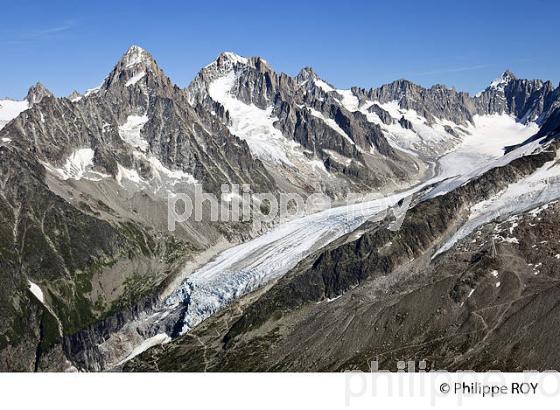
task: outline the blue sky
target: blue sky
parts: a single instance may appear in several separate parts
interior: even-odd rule
[[[233,51],[244,56],[261,55],[277,70],[294,75],[304,66],[312,66],[321,77],[343,89],[355,85],[366,88],[377,86],[399,78],[406,78],[425,86],[441,83],[475,93],[508,67],[519,77],[551,79],[556,85],[560,79],[560,51],[558,29],[560,3],[554,0],[436,1],[290,1],[150,1],[11,1],[1,0],[0,47],[2,59],[0,66],[0,95],[21,98],[32,83],[41,81],[58,96],[66,95],[74,89],[81,91],[99,84],[130,44],[138,44],[151,52],[159,64],[176,84],[186,86],[202,66],[209,63],[222,51]]]

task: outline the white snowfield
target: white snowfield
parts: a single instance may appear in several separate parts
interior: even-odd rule
[[[144,151],[150,146],[147,141],[141,137],[141,132],[142,128],[146,123],[149,119],[147,115],[129,115],[125,123],[118,128],[119,136],[126,142],[132,146],[141,150]]]
[[[432,195],[440,194],[460,186],[468,180],[485,172],[494,167],[504,165],[516,158],[530,153],[539,147],[539,143],[533,143],[504,156],[504,147],[519,144],[527,139],[538,131],[538,127],[534,122],[526,125],[516,122],[514,118],[506,114],[496,115],[474,116],[474,124],[470,125],[467,129],[471,134],[464,137],[463,141],[449,153],[439,159],[440,175],[451,178],[447,183],[441,185],[439,189],[433,192]]]
[[[42,162],[43,165],[57,177],[62,180],[67,180],[71,179],[76,180],[86,179],[92,181],[99,181],[102,179],[107,178],[110,176],[93,170],[93,165],[94,151],[90,148],[82,148],[74,151],[66,160],[63,166],[57,168],[46,162]]]
[[[299,170],[303,174],[312,177],[331,177],[322,161],[315,159],[310,160],[304,153],[305,149],[298,143],[284,136],[279,129],[274,128],[274,122],[279,119],[273,116],[273,109],[272,105],[263,110],[253,104],[246,104],[232,96],[231,91],[235,84],[236,76],[235,71],[230,71],[211,82],[208,91],[210,97],[224,106],[229,113],[231,124],[227,127],[232,134],[246,141],[253,156],[265,162],[276,166],[281,165]],[[327,125],[332,126],[353,144],[352,140],[332,121]],[[237,56],[236,62],[246,63],[246,59]]]
[[[287,139],[272,124],[278,119],[272,116],[272,106],[265,110],[260,109],[253,104],[248,105],[238,100],[231,95],[231,90],[235,83],[236,77],[235,72],[231,71],[225,75],[213,81],[209,86],[209,94],[212,99],[222,104],[228,111],[232,122],[229,128],[230,132],[247,142],[252,153],[256,158],[273,163],[282,163],[289,166],[294,167],[293,163],[288,157],[300,146],[295,142]]]
[[[322,80],[318,78],[316,78],[313,80],[315,84],[326,92],[334,91],[334,87],[333,89],[329,84]]]
[[[433,190],[429,193],[428,197],[433,197],[447,193],[463,185],[470,180],[483,174],[493,168],[503,166],[520,157],[540,152],[544,148],[541,144],[542,139],[540,139],[524,145],[503,155],[498,155],[498,149],[493,157],[489,152],[481,153],[476,152],[475,146],[466,145],[462,145],[455,151],[443,157],[439,162],[441,165],[441,177],[450,178],[441,183]],[[521,143],[525,138],[516,141]]]
[[[25,100],[21,101],[7,100],[0,100],[0,130],[8,123],[15,118],[22,112],[29,108],[29,103]],[[2,141],[5,142],[10,142],[8,141]]]

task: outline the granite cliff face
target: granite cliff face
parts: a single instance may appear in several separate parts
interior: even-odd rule
[[[553,161],[558,131],[560,91],[549,82],[518,79],[508,71],[476,97],[437,85],[427,89],[402,79],[375,89],[340,90],[322,79],[309,67],[292,76],[277,72],[261,57],[244,58],[227,51],[201,70],[185,90],[172,83],[147,50],[132,45],[98,87],[58,99],[40,83],[31,87],[24,101],[0,100],[0,370],[101,370],[112,368],[156,332],[178,338],[187,304],[158,325],[147,320],[162,309],[162,302],[182,281],[226,247],[246,242],[270,229],[276,220],[258,230],[248,221],[230,223],[210,220],[210,206],[203,207],[202,220],[187,220],[171,232],[167,228],[168,197],[182,192],[192,197],[196,183],[206,192],[220,195],[222,185],[249,185],[252,192],[323,194],[337,201],[361,201],[369,195],[393,193],[432,179],[424,192],[420,189],[399,233],[393,233],[372,221],[333,242],[321,239],[295,268],[248,294],[240,292],[231,306],[202,322],[192,333],[207,341],[204,370],[276,369],[311,370],[360,368],[358,351],[369,356],[382,348],[401,349],[403,338],[411,337],[428,346],[432,334],[442,338],[458,326],[476,326],[463,320],[470,312],[464,302],[464,284],[479,268],[480,250],[459,251],[455,243],[432,263],[428,253],[469,221],[469,210],[543,170],[543,165]],[[429,286],[456,309],[431,330],[406,329],[406,337],[393,326],[389,306],[417,307]],[[127,368],[199,369],[200,347],[193,346],[188,332],[164,349],[146,352],[155,358],[148,367],[146,355],[130,362]],[[315,326],[331,326],[358,310],[362,327],[375,318],[384,322],[384,337],[377,333],[351,334],[357,349],[336,343],[321,357],[327,334],[308,324],[319,314]],[[386,284],[390,297],[366,291],[398,272],[405,277],[409,270],[418,274],[403,282]],[[452,278],[445,274],[451,254],[456,272],[475,272]],[[532,261],[531,247],[509,252]],[[257,270],[240,259],[238,269],[248,275]],[[450,308],[428,303],[419,312],[433,314],[433,309]],[[265,359],[260,349],[272,343],[273,355]],[[539,195],[539,203],[551,202],[555,197]],[[332,220],[315,221],[317,230]],[[482,231],[496,223],[485,219]],[[472,231],[456,240],[464,244]],[[280,240],[279,252],[290,250]],[[546,216],[553,219],[555,207],[551,207]],[[315,340],[304,329],[315,329]],[[260,359],[241,362],[246,355]],[[347,232],[339,227],[331,236]],[[501,157],[505,145],[511,154]],[[441,191],[430,198],[429,189]],[[226,316],[228,326],[217,323]],[[549,177],[531,181],[538,185]],[[529,221],[522,228],[531,233]],[[507,295],[512,304],[518,296]]]

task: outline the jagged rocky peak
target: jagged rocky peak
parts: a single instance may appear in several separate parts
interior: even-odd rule
[[[517,79],[517,77],[508,69],[507,69],[498,77],[491,83],[489,88],[499,90],[503,90],[505,86],[506,85],[512,81]]]
[[[320,78],[314,70],[310,67],[303,67],[295,78],[297,83],[303,86],[309,90],[315,86],[321,89],[326,92],[334,91],[335,87]]]
[[[101,89],[108,90],[115,87],[122,88],[123,86],[127,88],[136,85],[147,85],[150,89],[163,88],[167,88],[172,86],[169,79],[158,66],[156,62],[150,53],[144,49],[136,45],[132,45],[121,58],[102,84]]]
[[[238,78],[242,76],[245,80],[242,88],[250,87],[254,82],[255,78],[265,73],[270,74],[274,73],[272,69],[265,60],[260,57],[243,57],[235,53],[227,51],[220,54],[216,59],[206,66],[202,68],[187,88],[187,95],[191,104],[201,103],[208,97],[209,85],[218,78],[233,75]]]
[[[147,66],[154,62],[153,58],[149,52],[142,48],[136,45],[132,45],[123,56],[120,61],[123,65],[128,68],[137,65],[141,64]]]
[[[78,91],[74,90],[69,94],[67,98],[71,101],[73,102],[77,102],[78,101],[83,97]]]
[[[238,64],[247,65],[249,61],[249,59],[245,57],[243,57],[235,53],[228,51],[221,53],[216,60],[216,62],[219,66],[222,65],[233,65]]]
[[[313,68],[309,67],[305,67],[300,70],[300,71],[296,77],[296,79],[298,83],[302,83],[311,79],[312,80],[318,78],[318,76],[313,69]]]
[[[50,91],[43,86],[40,82],[38,82],[30,88],[26,96],[26,99],[29,103],[31,105],[40,103],[43,98],[47,97],[51,97],[54,95]]]
[[[214,61],[203,69],[204,72],[213,69],[221,73],[243,69],[249,67],[253,68],[259,71],[267,71],[271,69],[266,60],[258,56],[252,57],[244,57],[229,51],[221,53]]]

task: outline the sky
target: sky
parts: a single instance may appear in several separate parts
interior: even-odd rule
[[[371,88],[403,77],[427,87],[437,83],[474,93],[484,88],[507,68],[521,78],[539,78],[553,81],[556,86],[560,80],[560,44],[558,32],[559,2],[555,0],[417,1],[302,1],[223,1],[219,0],[177,1],[110,1],[14,1],[0,0],[0,97],[23,98],[30,86],[39,80],[57,96],[65,96],[75,89],[81,92],[99,85],[130,45],[136,44],[148,50],[173,82],[180,86],[187,86],[197,72],[224,51],[232,51],[243,56],[262,56],[276,70],[295,76],[303,66],[311,66],[323,79],[340,88],[355,86]]]

